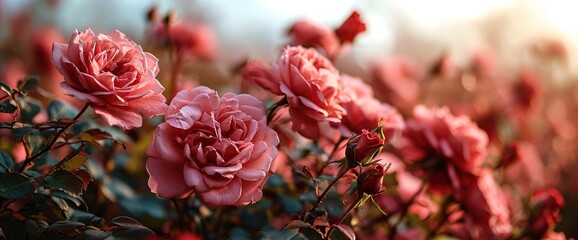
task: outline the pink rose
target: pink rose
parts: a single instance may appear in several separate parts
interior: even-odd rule
[[[349,140],[347,144],[346,151],[346,156],[349,161],[355,163],[365,163],[373,158],[373,156],[379,152],[386,142],[382,139],[378,133],[372,131],[372,132],[363,129],[360,135],[356,135]],[[356,167],[354,165],[349,167]]]
[[[268,69],[263,66],[250,64],[251,68],[246,68],[243,73],[243,77],[251,81],[255,81],[259,85],[274,94],[279,95],[284,95],[287,99],[289,107],[289,111],[292,121],[292,129],[304,136],[313,139],[319,138],[320,134],[319,125],[320,122],[328,122],[335,125],[340,123],[345,111],[340,105],[343,100],[342,91],[338,72],[329,60],[322,56],[313,49],[307,49],[300,47],[286,47],[276,65],[272,64]]]
[[[327,56],[333,56],[337,51],[339,47],[339,40],[335,34],[328,26],[311,21],[307,20],[300,20],[295,22],[288,31],[288,35],[292,38],[289,45],[298,46],[318,48],[324,51]]]
[[[372,84],[375,90],[381,94],[375,96],[380,100],[391,104],[402,110],[411,110],[418,99],[420,92],[420,81],[422,73],[415,63],[409,59],[398,57],[377,62],[373,67],[373,71]]]
[[[88,102],[96,114],[102,118],[108,125],[116,125],[126,130],[142,126],[142,116],[149,118],[158,115],[164,114],[167,107],[165,103],[166,99],[162,94],[164,88],[155,78],[158,73],[158,59],[151,54],[143,51],[141,47],[135,43],[122,33],[118,31],[113,31],[108,34],[101,34],[97,36],[88,28],[85,32],[81,33],[75,30],[68,44],[57,43],[53,44],[52,62],[64,77],[61,87],[80,100]]]
[[[364,129],[375,129],[381,120],[382,129],[386,139],[389,141],[401,134],[402,130],[406,127],[401,115],[396,108],[385,103],[382,103],[374,98],[371,87],[358,78],[342,75],[341,80],[347,95],[349,96],[350,100],[341,104],[348,114],[342,117],[342,123],[339,128],[343,137],[350,137],[355,133],[359,133]]]
[[[153,140],[147,151],[148,158],[146,167],[150,176],[148,184],[154,193],[163,198],[184,198],[195,192],[204,203],[211,207],[230,205],[246,205],[260,200],[262,196],[262,187],[270,175],[272,163],[278,152],[276,146],[279,142],[277,133],[267,126],[266,117],[262,102],[249,95],[228,93],[220,98],[215,90],[201,86],[193,89],[180,91],[171,102],[163,123],[158,126],[154,133]]]
[[[168,38],[171,45],[174,46],[177,51],[185,56],[192,56],[207,60],[212,60],[216,58],[217,52],[216,40],[212,29],[206,25],[198,23],[177,22],[169,24]]]
[[[353,11],[351,15],[347,18],[339,28],[335,30],[336,34],[342,42],[353,42],[357,35],[365,31],[366,27],[365,22],[361,19],[360,15],[357,11]]]
[[[359,183],[358,184],[358,190],[363,193],[373,195],[379,193],[382,189],[383,181],[386,171],[386,169],[384,165],[378,163],[372,165],[367,168],[362,172],[360,174],[358,178]]]
[[[410,165],[414,165],[419,169],[431,172],[430,183],[434,185],[433,188],[440,187],[444,188],[451,187],[455,189],[459,188],[461,179],[465,176],[478,176],[487,155],[488,137],[484,131],[480,129],[466,116],[453,116],[447,107],[429,109],[424,106],[417,106],[414,110],[414,118],[408,121],[399,148],[399,153]]]

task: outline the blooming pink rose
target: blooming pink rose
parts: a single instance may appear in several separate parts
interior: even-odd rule
[[[158,126],[154,133],[153,140],[147,151],[148,158],[146,167],[150,176],[148,184],[154,193],[163,198],[184,198],[195,192],[204,203],[211,207],[230,205],[246,205],[260,200],[262,196],[262,187],[270,175],[272,163],[277,156],[277,145],[279,141],[277,133],[267,126],[266,117],[262,102],[249,95],[228,93],[220,98],[215,90],[201,86],[193,89],[180,91],[171,102],[163,123]]]
[[[365,22],[361,19],[360,14],[355,10],[343,23],[339,28],[335,30],[336,34],[342,42],[353,42],[357,35],[365,31],[366,27]]]
[[[68,44],[57,43],[53,44],[52,62],[64,77],[61,87],[80,100],[88,102],[96,114],[102,118],[108,125],[116,125],[126,130],[142,126],[142,116],[149,118],[158,115],[164,114],[167,107],[165,98],[162,94],[164,88],[155,78],[158,73],[158,59],[151,54],[143,51],[141,47],[135,43],[122,33],[118,31],[114,31],[96,36],[90,28],[82,33],[75,30]]]
[[[342,123],[339,128],[343,137],[350,137],[355,133],[359,133],[364,129],[375,129],[381,120],[382,127],[385,137],[388,141],[401,134],[402,130],[406,127],[401,115],[396,108],[385,103],[382,103],[374,98],[371,87],[358,78],[342,75],[341,80],[344,89],[345,95],[349,96],[349,101],[344,102],[340,105],[346,110],[347,115],[343,116]]]
[[[215,35],[212,28],[204,24],[180,21],[166,23],[158,19],[152,19],[153,21],[147,30],[148,40],[152,43],[158,46],[164,47],[168,44],[181,56],[187,58],[197,58],[205,60],[214,60],[217,56],[218,52],[216,44],[217,43]]]
[[[472,175],[477,176],[481,170],[487,154],[488,137],[484,131],[480,129],[466,116],[453,116],[447,107],[429,109],[421,105],[414,108],[414,118],[408,121],[399,148],[399,153],[408,163],[426,171],[431,170],[430,184],[433,184],[432,188],[440,187],[444,188],[451,187],[455,189],[459,188],[461,178],[465,175]]]
[[[329,56],[333,56],[337,51],[339,47],[339,40],[335,34],[328,26],[311,21],[307,20],[300,20],[295,22],[288,31],[288,35],[292,38],[289,45],[296,46],[300,45],[304,47],[308,47],[319,48],[325,52]]]
[[[336,125],[340,123],[345,111],[340,105],[343,99],[342,91],[338,72],[329,60],[322,56],[313,49],[307,49],[300,47],[286,47],[277,63],[271,65],[269,69],[259,65],[247,65],[251,68],[244,69],[243,77],[249,80],[254,81],[262,87],[277,95],[284,95],[287,99],[289,107],[289,111],[292,121],[292,129],[304,136],[313,139],[319,138],[320,134],[319,125],[320,122],[328,122]]]

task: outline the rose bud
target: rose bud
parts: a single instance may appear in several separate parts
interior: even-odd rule
[[[362,32],[366,31],[366,26],[364,21],[360,18],[360,14],[356,11],[354,11],[343,23],[339,28],[335,30],[335,33],[338,37],[342,43],[349,42],[353,42],[356,36]]]
[[[374,164],[360,174],[358,178],[358,191],[364,193],[371,195],[378,194],[381,190],[384,176],[386,172],[386,167],[381,164]]]
[[[357,164],[364,163],[368,160],[372,159],[379,152],[383,146],[385,142],[378,133],[374,132],[370,132],[364,129],[361,134],[354,136],[348,141],[346,151],[346,157],[349,161]],[[379,131],[382,130],[378,127]]]
[[[556,223],[561,221],[562,217],[558,210],[563,207],[565,203],[565,201],[561,194],[558,190],[551,188],[545,189],[539,189],[532,195],[530,204],[531,203],[533,207],[534,216],[531,217],[529,229],[530,233],[536,236],[542,236],[544,235],[555,226]]]

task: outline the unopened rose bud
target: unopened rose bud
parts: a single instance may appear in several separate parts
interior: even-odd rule
[[[346,151],[346,157],[350,162],[359,163],[364,163],[368,160],[372,158],[380,151],[383,146],[385,142],[378,133],[374,132],[370,132],[364,129],[361,134],[352,137],[347,144]]]
[[[342,43],[349,42],[353,42],[357,35],[365,31],[366,31],[366,26],[364,21],[360,18],[360,14],[356,11],[354,11],[343,23],[339,28],[335,30],[335,33],[341,41]]]
[[[385,166],[381,164],[373,164],[368,168],[361,173],[358,178],[358,191],[368,194],[372,195],[376,194],[380,192],[383,184],[383,179],[386,172]]]

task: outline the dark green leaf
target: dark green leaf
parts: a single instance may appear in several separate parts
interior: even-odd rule
[[[73,239],[82,235],[83,229],[87,227],[83,223],[68,221],[58,221],[44,230],[41,235],[40,239],[52,240],[61,239]]]
[[[110,232],[105,232],[98,229],[88,229],[86,230],[85,230],[80,240],[114,240],[108,237],[112,236]]]
[[[344,214],[344,205],[341,199],[341,195],[334,191],[330,191],[322,202],[321,204],[326,210],[329,216],[334,217],[338,217]]]
[[[12,94],[12,90],[11,87],[6,84],[2,82],[0,82],[0,91],[2,91],[6,93],[7,95],[11,95]]]
[[[75,197],[80,196],[83,190],[83,180],[79,177],[73,173],[65,170],[58,170],[46,178],[46,183],[45,187],[51,189],[58,189],[63,191]]]
[[[303,228],[302,227],[301,232],[305,238],[305,239],[310,240],[324,240],[323,236],[318,230],[311,228]]]
[[[15,122],[12,127],[12,134],[15,138],[20,139],[24,137],[27,134],[35,130],[33,125],[19,122]]]
[[[71,213],[70,217],[70,221],[80,222],[88,226],[94,226],[100,228],[104,226],[106,222],[105,221],[105,220],[91,213],[90,213],[75,209],[70,209]]]
[[[21,198],[25,196],[33,190],[34,186],[31,179],[21,174],[17,173],[8,173],[0,175],[0,196],[10,199],[17,199]]]
[[[35,91],[38,86],[38,81],[37,77],[33,76],[28,76],[23,80],[19,81],[18,85],[18,89],[25,95],[29,92],[31,91]]]
[[[7,172],[8,169],[11,169],[14,165],[14,161],[10,155],[5,152],[0,150],[0,173],[4,173]]]
[[[153,231],[145,227],[136,220],[129,217],[123,216],[119,216],[121,217],[116,217],[111,220],[112,225],[114,226],[112,229],[112,235],[115,237],[120,237],[134,239],[143,239],[149,237],[154,237],[156,236]]]
[[[301,235],[297,229],[287,230],[283,231],[271,226],[267,226],[263,228],[259,234],[259,239],[267,240],[286,239],[299,240],[303,240],[308,239]]]
[[[49,121],[50,120],[68,119],[72,119],[78,114],[78,110],[77,110],[72,106],[66,103],[57,100],[53,100],[47,107]]]
[[[16,106],[14,101],[11,99],[7,100],[6,100],[0,103],[0,112],[5,113],[12,113],[17,110],[17,106]]]
[[[304,222],[300,220],[294,220],[290,222],[281,230],[287,230],[296,229],[300,228],[311,227],[311,224]]]
[[[41,233],[44,229],[40,223],[40,225],[35,221],[31,219],[26,219],[25,221],[25,225],[26,231],[31,239],[38,239]]]
[[[348,226],[343,224],[338,224],[340,225],[335,225],[335,229],[332,233],[330,237],[330,239],[339,240],[343,239],[346,240],[355,240],[356,238],[355,234],[352,229]]]
[[[166,202],[151,194],[152,195],[145,195],[127,198],[125,197],[119,199],[120,206],[130,214],[134,216],[143,216],[145,215],[160,219],[166,218],[167,213],[163,210]]]
[[[26,122],[32,122],[32,121],[37,114],[40,113],[41,109],[41,103],[38,101],[30,98],[20,97],[16,98],[17,102],[20,107],[21,121]]]
[[[89,171],[88,171],[84,169],[78,169],[72,172],[76,175],[82,179],[83,181],[83,187],[86,191],[87,186],[88,188],[89,183],[93,181],[93,178]]]

